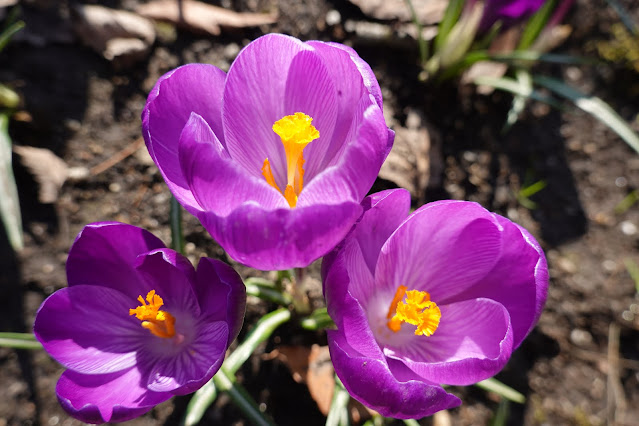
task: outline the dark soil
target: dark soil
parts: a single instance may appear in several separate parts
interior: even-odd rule
[[[422,197],[428,201],[446,198],[473,200],[525,226],[543,243],[549,261],[551,280],[547,305],[538,325],[497,378],[527,395],[526,405],[510,404],[509,425],[639,425],[639,296],[623,261],[639,262],[639,209],[636,203],[622,213],[614,209],[631,192],[639,189],[639,156],[598,120],[572,109],[560,111],[531,103],[518,123],[506,134],[501,131],[511,100],[507,94],[477,95],[472,87],[435,86],[419,82],[418,51],[415,42],[372,42],[346,30],[345,22],[370,20],[346,0],[225,0],[215,3],[241,11],[279,10],[279,23],[261,28],[225,32],[216,39],[179,30],[157,41],[148,58],[134,65],[117,67],[78,42],[70,31],[67,2],[32,0],[21,5],[27,27],[0,55],[0,79],[22,95],[21,114],[9,124],[14,144],[49,148],[70,166],[92,168],[140,139],[140,115],[147,93],[161,74],[186,62],[209,62],[226,70],[241,47],[265,32],[283,32],[304,39],[331,40],[350,44],[372,65],[382,86],[389,115],[402,127],[412,110],[425,118],[433,138],[430,185]],[[86,180],[66,183],[55,205],[38,203],[36,182],[14,156],[26,241],[23,252],[12,253],[2,229],[0,235],[0,331],[30,332],[39,303],[66,283],[64,264],[71,243],[84,224],[113,219],[146,228],[166,242],[171,242],[168,221],[170,193],[143,146],[138,152]],[[20,351],[0,347],[0,425],[78,425],[57,404],[54,388],[62,369],[42,351]],[[322,334],[308,332],[291,323],[278,330],[270,341],[243,368],[238,377],[280,425],[321,424],[325,421],[304,385],[295,382],[284,363],[260,357],[280,344],[297,345],[326,344]],[[634,121],[638,111],[637,74],[613,65],[574,66],[545,65],[538,72],[557,77],[610,103],[628,122]],[[595,56],[591,43],[608,38],[610,25],[619,19],[603,0],[579,0],[567,20],[574,32],[559,50],[573,54]],[[497,409],[499,397],[474,387],[454,389],[462,398],[463,406],[450,411],[452,425],[487,425]],[[186,252],[193,262],[204,255],[230,261],[193,217],[185,215]],[[167,401],[131,424],[177,424],[184,412],[188,396]],[[206,414],[204,424],[246,424],[238,410],[223,395]],[[272,307],[250,298],[245,330]],[[542,180],[548,185],[531,198],[532,205],[518,198],[520,189]],[[106,6],[133,9],[138,0],[105,1]],[[328,26],[325,15],[332,10],[340,11],[341,23]],[[310,299],[321,304],[316,269]],[[391,181],[378,180],[373,191],[395,186]],[[636,1],[621,2],[639,18]],[[256,272],[235,264],[244,277]]]

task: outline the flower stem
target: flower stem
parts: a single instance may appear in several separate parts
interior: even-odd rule
[[[34,335],[30,333],[22,333],[4,332],[0,332],[0,347],[8,347],[18,349],[28,349],[35,350],[42,349],[42,345],[36,340]]]
[[[335,385],[333,397],[325,425],[328,426],[349,426],[348,404],[350,399],[350,395],[343,386],[339,378],[335,375]]]
[[[275,426],[274,422],[263,414],[256,403],[243,386],[236,382],[234,378],[221,368],[212,380],[218,390],[226,392],[234,403],[255,426]]]
[[[428,60],[429,54],[429,47],[427,41],[423,37],[423,27],[420,22],[413,5],[412,0],[404,0],[410,11],[412,20],[416,28],[417,34],[417,38],[419,47],[420,55],[420,62],[423,67]]]
[[[285,308],[281,308],[262,317],[257,323],[251,332],[249,332],[243,342],[229,355],[224,363],[225,370],[231,374],[235,374],[241,366],[250,356],[255,350],[259,344],[268,339],[275,329],[280,325],[291,319],[291,312]]]
[[[217,390],[213,380],[210,380],[195,393],[189,402],[186,411],[185,417],[183,422],[183,426],[192,426],[198,424],[201,420],[209,406],[214,402],[217,396]]]
[[[176,251],[184,255],[184,246],[185,246],[182,227],[182,212],[181,207],[176,198],[172,195],[170,205],[170,216],[171,238],[172,238],[171,247]]]

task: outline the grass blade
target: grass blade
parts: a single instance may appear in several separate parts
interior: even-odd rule
[[[6,114],[0,114],[0,215],[5,227],[8,239],[14,251],[18,251],[22,249],[24,244],[23,240],[21,216],[18,194],[12,167],[12,159],[11,140],[8,133],[8,125],[9,119]]]
[[[521,404],[525,403],[526,399],[524,395],[510,387],[493,378],[488,379],[475,384],[475,386],[487,391],[493,392],[497,394],[510,401],[515,402]]]

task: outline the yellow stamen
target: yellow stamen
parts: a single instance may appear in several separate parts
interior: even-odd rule
[[[272,128],[275,133],[279,135],[284,146],[286,156],[287,170],[287,183],[283,192],[275,182],[268,158],[264,160],[262,172],[268,184],[275,188],[284,195],[290,207],[295,207],[297,202],[298,197],[303,188],[304,163],[303,152],[304,147],[314,140],[319,138],[319,132],[311,123],[313,119],[309,116],[300,112],[298,112],[293,115],[289,115],[282,118],[274,123]]]
[[[163,299],[155,293],[155,290],[150,290],[146,297],[146,302],[141,295],[136,299],[140,302],[140,306],[129,310],[129,315],[135,315],[137,319],[142,321],[141,326],[149,331],[156,336],[164,338],[170,338],[175,336],[175,319],[170,313],[163,311],[159,311],[160,307],[164,305]]]
[[[431,302],[429,292],[414,290],[408,291],[406,286],[400,285],[397,290],[389,308],[387,316],[389,320],[387,324],[388,328],[395,332],[399,331],[403,322],[418,326],[414,335],[420,335],[431,336],[438,328],[441,317],[441,311],[435,302]],[[406,296],[405,302],[401,300]]]

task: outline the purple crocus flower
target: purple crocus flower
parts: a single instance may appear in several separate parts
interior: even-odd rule
[[[114,222],[88,224],[78,236],[70,251],[67,262],[68,287],[57,291],[44,301],[37,314],[33,332],[49,354],[67,368],[57,383],[56,392],[62,407],[73,417],[89,423],[120,422],[139,416],[172,396],[193,392],[209,380],[219,369],[229,344],[235,339],[241,327],[245,308],[245,288],[238,274],[229,266],[217,260],[202,258],[196,271],[186,258],[165,246],[149,232],[133,226]]]
[[[480,26],[483,32],[493,26],[497,22],[501,22],[505,25],[511,25],[535,13],[547,0],[485,0],[484,12]]]
[[[360,204],[372,185],[392,145],[394,134],[386,125],[383,117],[381,91],[371,69],[352,49],[340,44],[315,41],[303,42],[289,36],[270,34],[255,40],[240,52],[227,74],[212,65],[196,64],[186,65],[163,75],[150,93],[142,115],[144,136],[150,153],[173,194],[186,209],[197,217],[219,244],[236,260],[257,269],[276,270],[306,266],[332,249],[345,235],[362,212]]]
[[[459,405],[461,400],[442,389],[441,384],[468,385],[490,377],[499,371],[536,323],[546,298],[548,276],[545,258],[538,244],[528,232],[503,217],[490,213],[477,204],[463,201],[441,201],[424,205],[409,216],[410,200],[408,192],[400,189],[373,194],[363,201],[365,212],[353,230],[335,250],[325,257],[322,267],[323,283],[328,310],[338,329],[328,331],[329,348],[336,373],[352,396],[385,416],[400,418],[419,418]]]

